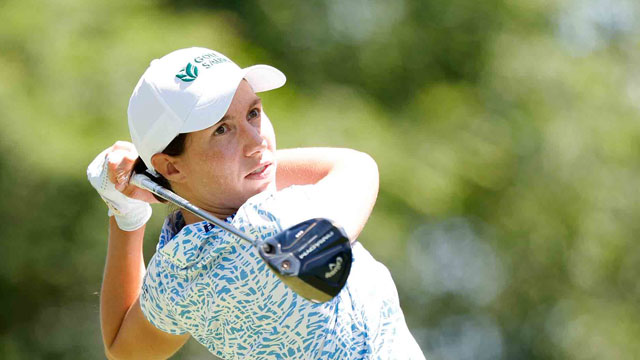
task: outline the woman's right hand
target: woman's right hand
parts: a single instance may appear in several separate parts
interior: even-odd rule
[[[87,175],[90,182],[107,205],[109,209],[108,216],[114,216],[119,228],[126,231],[132,231],[140,228],[147,222],[151,215],[150,203],[158,202],[150,192],[136,187],[128,182],[138,155],[133,144],[119,141],[99,154],[87,168]]]

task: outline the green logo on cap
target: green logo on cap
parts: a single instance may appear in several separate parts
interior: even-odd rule
[[[198,76],[198,67],[190,63],[188,63],[186,67],[180,70],[180,71],[176,76],[176,77],[185,82],[190,82],[195,80]]]

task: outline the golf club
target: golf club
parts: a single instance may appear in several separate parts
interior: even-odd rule
[[[337,295],[344,286],[350,271],[352,260],[352,255],[350,242],[344,230],[327,219],[319,218],[307,220],[291,227],[266,240],[252,239],[246,234],[209,213],[195,206],[185,199],[158,184],[145,175],[137,173],[133,175],[130,181],[133,185],[149,191],[166,200],[231,233],[253,245],[260,255],[279,278],[289,287],[298,294],[309,300],[317,303],[329,301]]]

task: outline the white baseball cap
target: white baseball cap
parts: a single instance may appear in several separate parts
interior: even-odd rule
[[[130,99],[128,109],[128,121],[131,137],[138,153],[151,173],[156,174],[150,158],[157,153],[162,152],[177,135],[205,129],[217,123],[225,114],[242,79],[246,79],[254,92],[268,91],[283,86],[286,81],[285,75],[276,68],[266,65],[256,65],[245,68],[241,68],[221,53],[205,48],[194,47],[174,51],[159,59],[153,60],[137,84]]]

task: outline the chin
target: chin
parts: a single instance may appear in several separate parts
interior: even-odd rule
[[[254,196],[262,192],[269,190],[276,190],[275,181],[266,181],[246,192],[246,197],[245,201]]]
[[[275,189],[275,181],[271,180],[265,182],[259,186],[258,187],[254,195],[270,189]]]

